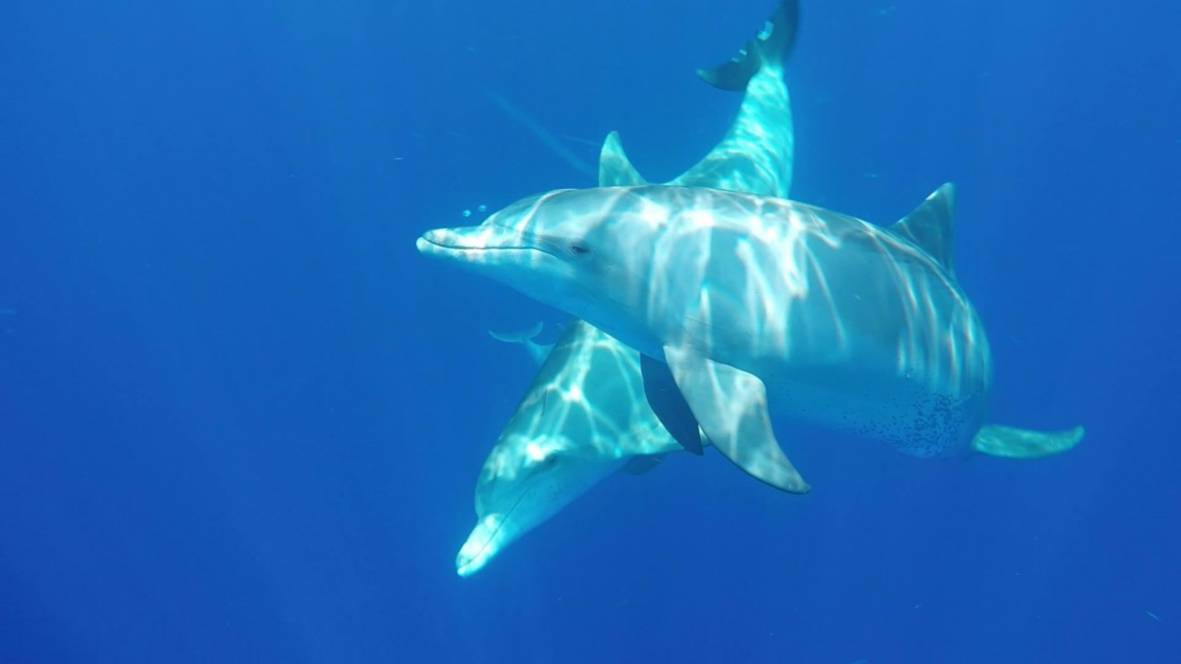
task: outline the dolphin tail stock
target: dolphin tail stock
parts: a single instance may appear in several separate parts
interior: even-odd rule
[[[710,69],[698,69],[698,76],[714,87],[725,90],[744,91],[750,79],[766,64],[780,64],[790,51],[796,36],[799,18],[799,0],[783,0],[769,18],[757,36],[746,43],[733,58]]]
[[[985,425],[977,432],[972,441],[972,447],[975,451],[990,456],[1018,459],[1034,459],[1054,455],[1070,450],[1080,442],[1086,433],[1084,427],[1078,426],[1071,429],[1051,432],[1044,432],[999,425]]]
[[[488,334],[494,339],[501,342],[519,344],[523,346],[531,357],[538,365],[542,364],[552,348],[552,344],[540,344],[535,339],[543,331],[543,323],[539,320],[535,325],[525,330],[514,332],[500,332],[489,330]]]

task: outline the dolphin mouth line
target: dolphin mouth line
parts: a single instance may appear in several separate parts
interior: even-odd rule
[[[478,560],[485,564],[484,554],[492,545],[495,540],[495,538],[504,527],[512,513],[516,510],[523,500],[532,490],[534,487],[531,483],[516,499],[508,510],[503,513],[503,517],[496,527],[485,540],[485,542],[476,553],[456,571],[461,571],[466,568],[471,566],[474,562]]]
[[[448,243],[430,238],[425,235],[419,238],[418,247],[420,251],[432,251],[447,254],[467,252],[511,252],[515,251],[526,252],[534,251],[547,254],[556,257],[560,257],[557,253],[540,246],[520,245],[488,246],[466,246],[459,244]]]

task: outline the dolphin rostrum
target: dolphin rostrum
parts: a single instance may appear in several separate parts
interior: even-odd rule
[[[503,340],[520,342],[544,364],[484,463],[475,489],[477,523],[455,559],[459,575],[473,575],[508,545],[550,517],[603,478],[619,470],[638,474],[652,468],[664,454],[682,449],[683,443],[700,451],[696,423],[676,422],[681,444],[671,437],[647,402],[638,353],[589,324],[576,320],[548,354],[531,340],[539,330],[513,335],[493,335]],[[741,55],[713,69],[698,72],[703,79],[722,89],[745,90],[743,101],[728,133],[701,161],[670,183],[711,187],[786,197],[792,174],[793,137],[791,108],[782,65],[794,38],[798,17],[797,0],[787,0],[771,15],[759,36],[744,46]],[[627,158],[617,133],[612,132],[603,145],[599,170],[600,185],[641,184],[645,182]]]
[[[556,191],[522,200],[492,215],[480,226],[429,231],[417,241],[421,253],[455,262],[592,323],[646,356],[643,372],[668,370],[704,434],[721,453],[757,479],[788,492],[805,493],[810,487],[778,445],[772,423],[777,418],[806,421],[878,438],[916,456],[948,456],[972,450],[1003,456],[1034,457],[1069,449],[1083,437],[1082,427],[1050,434],[983,424],[993,367],[982,323],[954,277],[952,258],[953,188],[945,184],[908,216],[888,229],[852,217],[784,199],[696,187],[649,185]]]

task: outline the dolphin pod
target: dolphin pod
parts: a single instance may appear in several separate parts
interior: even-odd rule
[[[652,469],[663,455],[683,449],[668,432],[646,399],[639,354],[586,322],[574,321],[546,356],[532,338],[540,331],[537,327],[521,334],[493,335],[498,339],[522,343],[533,358],[541,358],[543,364],[528,391],[494,445],[481,470],[475,492],[477,523],[457,554],[456,569],[461,576],[473,575],[516,539],[549,518],[602,479],[621,470],[635,475]],[[786,197],[790,185],[794,144],[790,100],[783,73],[783,62],[795,33],[797,12],[795,1],[782,3],[768,20],[762,37],[743,47],[744,56],[698,74],[721,90],[746,90],[740,108],[726,135],[703,159],[669,184],[706,186]],[[601,186],[645,183],[626,155],[617,132],[610,133],[602,146],[599,168]]]
[[[583,319],[554,350],[485,467],[480,483],[499,474],[519,478],[541,469],[576,468],[524,486],[505,505],[534,502],[531,528],[630,457],[665,453],[680,447],[697,452],[703,439],[753,477],[784,491],[802,493],[811,489],[775,437],[776,421],[806,421],[879,439],[915,456],[949,456],[973,451],[1003,457],[1034,458],[1067,450],[1083,438],[1082,428],[1046,433],[984,423],[993,367],[983,326],[954,276],[951,244],[954,191],[946,184],[900,222],[888,228],[785,199],[791,147],[778,162],[749,157],[746,170],[722,159],[696,170],[714,177],[684,177],[666,185],[644,185],[610,136],[602,158],[600,184],[627,185],[551,192],[520,201],[494,214],[479,226],[429,231],[417,240],[421,253],[461,265]],[[778,57],[790,42],[782,18],[795,15],[793,3],[786,3],[739,58],[702,76],[724,89],[745,83],[749,100],[762,73],[774,73],[786,99]],[[472,573],[523,530],[502,535],[519,508],[489,513],[481,500],[483,486],[477,488],[477,511],[482,518],[457,559],[460,574]],[[585,370],[608,363],[589,361],[606,342],[606,357],[625,358],[611,378]],[[742,121],[742,112],[731,133],[746,131],[747,140],[776,127]],[[592,433],[573,446],[562,433],[574,423]],[[518,418],[537,408],[557,419]],[[587,379],[580,383],[562,382],[563,369]],[[529,468],[513,467],[509,459],[532,461]],[[633,416],[649,428],[632,429]],[[497,455],[500,448],[522,452]]]

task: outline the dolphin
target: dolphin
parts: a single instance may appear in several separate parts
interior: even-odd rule
[[[805,493],[811,488],[780,447],[774,421],[803,421],[873,437],[919,457],[953,456],[972,451],[1025,459],[1062,451],[1082,440],[1083,428],[1045,433],[983,423],[993,372],[984,326],[955,278],[952,251],[953,186],[940,187],[910,214],[888,229],[842,214],[785,199],[699,187],[651,185],[554,191],[528,198],[491,215],[481,226],[428,231],[416,242],[421,253],[462,265],[585,320],[642,354],[642,374],[670,373],[696,423],[715,448],[750,475],[788,493]]]
[[[702,442],[695,424],[679,427],[679,441],[671,436],[646,399],[639,354],[586,322],[574,321],[551,350],[531,341],[540,329],[494,338],[521,343],[543,366],[484,463],[474,492],[477,522],[456,557],[457,572],[464,577],[475,573],[518,538],[546,520],[602,479],[621,470],[636,475],[656,467],[662,455],[681,450],[685,444],[699,453]],[[783,62],[792,45],[798,23],[798,0],[781,2],[755,39],[746,44],[736,57],[716,67],[697,71],[700,77],[719,89],[745,91],[739,111],[724,137],[702,160],[669,184],[711,187],[786,197],[791,182],[794,145],[790,99],[784,79]],[[646,183],[625,154],[618,132],[611,132],[601,147],[599,185],[630,185]]]

